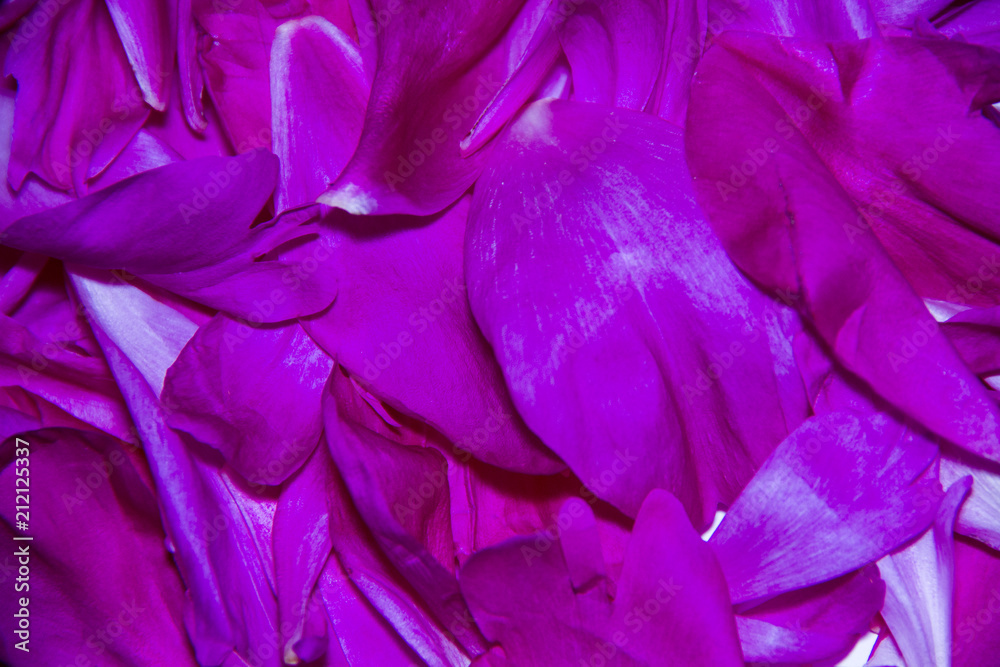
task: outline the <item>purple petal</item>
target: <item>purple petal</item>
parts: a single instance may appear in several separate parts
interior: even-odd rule
[[[448,438],[455,446],[454,452],[470,452],[479,459],[510,470],[546,474],[563,469],[563,464],[527,429],[515,410],[492,352],[476,326],[467,303],[462,247],[469,201],[467,197],[446,212],[415,227],[396,230],[396,219],[381,219],[387,228],[374,233],[358,232],[353,226],[367,220],[340,214],[326,220],[336,226],[330,245],[341,291],[329,311],[303,325],[322,347],[377,397],[405,414],[417,416]]]
[[[459,592],[453,569],[455,558],[451,535],[449,490],[447,482],[447,464],[443,456],[428,447],[410,446],[395,441],[398,437],[365,400],[348,377],[338,370],[331,376],[328,393],[324,394],[324,416],[330,451],[361,515],[390,560],[424,600],[436,619],[455,633],[457,639],[470,654],[476,655],[486,650],[476,629],[452,630],[469,612]]]
[[[298,468],[316,446],[322,429],[320,396],[334,363],[296,324],[277,328],[253,328],[223,315],[218,315],[194,334],[168,371],[160,399],[171,408],[168,424],[221,451],[228,464],[253,484],[279,484]]]
[[[759,283],[788,295],[833,351],[838,361],[899,408],[935,432],[979,455],[1000,460],[1000,413],[939,330],[918,297],[943,298],[981,265],[988,271],[995,245],[986,239],[996,222],[982,212],[993,209],[991,190],[968,160],[999,138],[989,121],[968,109],[980,107],[994,87],[982,69],[1000,54],[942,40],[888,40],[836,46],[784,43],[774,38],[726,33],[703,58],[694,84],[688,118],[687,150],[699,197],[733,260]],[[910,178],[914,146],[929,147],[939,159],[933,167]],[[827,138],[833,127],[852,127],[851,150],[833,149]],[[899,121],[888,109],[925,107],[935,111]],[[880,195],[893,214],[886,222],[872,218]],[[751,110],[739,126],[730,121],[732,104]],[[1000,281],[993,281],[976,298],[992,300]],[[961,137],[950,149],[949,126]],[[914,106],[899,104],[913,94]],[[861,216],[854,205],[868,207]]]
[[[951,624],[954,572],[953,529],[956,515],[972,484],[972,478],[966,477],[952,485],[944,496],[932,528],[919,539],[878,562],[879,571],[886,584],[886,598],[881,613],[892,634],[894,640],[907,664],[948,665],[952,651]]]
[[[580,499],[568,500],[558,519],[566,538],[555,540],[545,535],[512,539],[476,553],[461,570],[461,587],[475,617],[487,638],[500,644],[508,662],[495,655],[489,664],[542,664],[555,666],[589,664],[599,655],[619,665],[683,664],[739,665],[743,664],[725,583],[710,551],[694,532],[679,502],[667,493],[655,490],[642,506],[613,602],[599,551],[594,547],[596,524],[588,506]]]
[[[726,576],[734,604],[759,599],[826,581],[861,567],[877,559],[924,531],[934,518],[941,494],[937,480],[921,475],[937,455],[937,447],[883,414],[861,415],[844,411],[811,418],[778,447],[733,505],[710,541]]]
[[[678,130],[652,116],[569,102],[540,101],[528,108],[499,141],[475,192],[466,242],[466,270],[473,313],[498,358],[518,409],[528,425],[597,495],[632,516],[651,488],[668,488],[682,500],[697,526],[708,525],[719,501],[730,502],[778,442],[805,416],[805,400],[786,335],[797,326],[789,311],[763,296],[734,269],[693,201]],[[752,392],[757,402],[751,407],[744,398]]]
[[[390,17],[378,39],[378,62],[358,151],[338,180],[318,201],[357,214],[435,214],[456,201],[472,184],[483,164],[484,152],[462,159],[459,145],[520,58],[520,36],[526,44],[541,16],[531,11],[537,3],[528,3],[516,19],[520,2],[481,0],[453,7],[426,0],[399,4],[396,0],[378,0],[372,3],[372,12]],[[513,20],[514,28],[501,37],[503,31]]]
[[[738,614],[736,619],[745,661],[750,662],[793,664],[820,662],[837,658],[847,653],[861,635],[868,632],[874,618],[881,609],[885,593],[885,586],[874,566],[870,566],[819,585],[786,593]]]
[[[4,662],[12,667],[30,667],[81,663],[81,657],[92,664],[122,665],[166,663],[179,666],[196,665],[182,623],[183,586],[166,549],[156,500],[141,451],[108,437],[64,429],[26,432],[5,442],[1,479],[3,507],[0,533],[11,548],[4,557],[4,583],[13,590],[19,561],[31,571],[21,595],[3,595],[0,608],[6,619],[16,618],[19,598],[28,597],[30,620],[27,651],[14,649],[16,622],[5,621]],[[15,447],[27,447],[31,479],[29,541],[11,541],[26,532],[15,528],[15,469]],[[16,554],[26,552],[26,560]]]
[[[229,158],[208,158],[172,164],[136,175],[81,199],[16,221],[5,229],[5,244],[15,247],[98,268],[122,268],[135,273],[165,273],[202,267],[223,258],[229,249],[248,234],[249,227],[274,189],[277,172],[277,160],[263,150]]]
[[[164,111],[168,101],[177,41],[173,28],[177,24],[176,4],[162,2],[158,0],[108,0],[108,8],[146,103],[158,111]]]
[[[204,456],[205,448],[191,448],[165,424],[169,408],[157,400],[158,379],[164,376],[170,363],[197,328],[197,324],[173,306],[136,293],[139,289],[128,284],[111,288],[95,276],[72,276],[81,300],[94,316],[96,334],[135,419],[156,485],[170,548],[186,585],[185,626],[200,664],[216,664],[253,653],[259,657],[279,636],[276,631],[277,604],[271,592],[273,573],[269,548],[269,528],[276,504],[272,497],[257,497],[238,485],[215,458]],[[262,667],[278,667],[277,655],[263,662]],[[164,330],[172,333],[167,338],[156,334]],[[170,350],[159,351],[166,344]]]
[[[641,111],[648,102],[659,72],[666,18],[663,2],[641,0],[625,0],[621,2],[597,2],[593,0],[582,0],[569,4],[573,11],[565,18],[561,13],[555,16],[561,41],[572,71],[574,93],[570,99]]]
[[[369,92],[358,49],[340,29],[321,17],[311,16],[279,26],[271,52],[270,75],[274,150],[281,163],[281,176],[276,197],[276,208],[280,210],[314,201],[341,172],[351,157],[360,137]]]
[[[792,0],[787,2],[738,0],[708,0],[709,30],[715,33],[722,32],[717,27],[728,30],[766,33],[772,35],[821,40],[847,40],[868,38],[877,32],[876,19],[868,0]]]
[[[19,81],[8,180],[13,189],[19,189],[30,171],[57,188],[84,193],[86,181],[101,172],[125,146],[149,114],[106,5],[96,0],[80,1],[53,6],[39,2],[25,19],[33,25],[41,25],[37,34],[30,40],[20,33],[13,33],[4,72]],[[48,12],[54,9],[51,19]]]

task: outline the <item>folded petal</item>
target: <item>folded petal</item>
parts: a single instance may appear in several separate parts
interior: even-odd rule
[[[444,457],[432,448],[393,442],[398,438],[419,438],[419,433],[394,433],[357,390],[349,377],[339,370],[331,376],[328,389],[324,396],[324,419],[331,453],[361,515],[390,560],[427,604],[435,618],[442,626],[451,629],[468,616],[468,610],[460,594],[454,572],[455,555],[451,536],[448,467]],[[475,629],[464,629],[454,633],[460,643],[473,656],[485,651],[482,638]]]
[[[446,7],[430,0],[399,4],[392,0],[377,0],[370,5],[374,15],[391,14],[378,38],[378,61],[358,150],[335,184],[320,197],[321,202],[357,214],[435,214],[453,203],[471,186],[483,165],[484,151],[462,159],[459,144],[518,61],[544,12],[536,11],[543,3],[512,0],[495,1],[477,0]]]
[[[278,28],[270,58],[270,78],[274,150],[281,163],[281,175],[276,196],[276,209],[280,210],[314,201],[341,172],[351,157],[360,137],[369,91],[358,49],[345,33],[322,17],[312,16],[285,23]]]
[[[275,499],[243,487],[224,470],[217,456],[207,456],[208,448],[191,446],[165,424],[170,408],[158,402],[156,388],[176,355],[197,329],[197,324],[172,305],[133,293],[139,288],[126,284],[111,288],[96,275],[73,275],[72,282],[83,303],[93,315],[96,334],[137,425],[156,486],[168,544],[187,589],[184,623],[199,664],[213,664],[271,654],[261,667],[278,667],[279,657],[273,648],[280,637],[277,631],[277,605],[273,593],[273,567],[270,549],[261,549],[270,543],[269,530],[276,506]],[[151,358],[142,353],[167,342],[170,350]],[[155,331],[171,331],[169,338],[157,337]],[[130,302],[142,302],[143,309],[129,307]]]
[[[678,130],[655,117],[578,103],[543,100],[532,105],[500,138],[474,194],[466,240],[466,271],[473,314],[498,358],[516,406],[530,428],[570,466],[595,494],[632,516],[651,488],[668,488],[680,498],[698,527],[708,526],[719,501],[730,503],[758,466],[805,414],[804,397],[787,337],[797,325],[789,310],[768,300],[735,271],[693,200]],[[752,392],[758,401],[751,410],[744,397]]]
[[[191,14],[197,26],[211,38],[198,40],[198,59],[204,69],[205,85],[215,106],[219,111],[232,144],[239,153],[263,147],[270,148],[272,139],[271,128],[270,63],[272,47],[277,27],[286,21],[313,15],[321,15],[350,36],[355,34],[348,1],[340,0],[289,3],[279,2],[244,2],[237,0],[191,0]],[[197,84],[192,73],[191,78],[192,96]]]
[[[940,466],[940,478],[942,485],[950,486],[971,475],[973,484],[968,496],[962,505],[955,523],[955,532],[975,539],[995,549],[1000,549],[1000,468],[997,464],[976,459],[964,453],[945,450],[942,454]]]
[[[107,6],[143,95],[144,100],[150,107],[164,112],[168,101],[177,41],[174,29],[177,21],[175,3],[165,3],[154,0],[109,0]]]
[[[557,22],[562,45],[569,62],[573,79],[573,100],[636,110],[644,109],[649,99],[659,72],[666,20],[664,3],[654,0],[624,0],[620,2],[599,2],[592,0],[582,0],[571,3],[572,12],[557,13],[553,19]]]
[[[40,28],[30,40],[22,33],[13,33],[4,72],[19,81],[8,180],[15,190],[19,189],[29,173],[35,173],[53,187],[82,194],[86,191],[86,181],[101,172],[124,147],[146,119],[149,113],[106,5],[98,0],[77,0],[53,6],[37,3],[25,20]]]
[[[819,662],[837,658],[847,653],[864,633],[868,632],[883,603],[885,588],[874,565],[824,583],[780,595],[762,604],[741,612],[736,616],[744,658],[748,662],[792,664]]]

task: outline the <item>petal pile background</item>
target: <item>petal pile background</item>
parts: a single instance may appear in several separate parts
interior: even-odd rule
[[[11,667],[527,666],[532,667],[820,665],[987,667],[1000,664],[1000,196],[1000,3],[977,0],[5,0],[0,12],[0,662]]]

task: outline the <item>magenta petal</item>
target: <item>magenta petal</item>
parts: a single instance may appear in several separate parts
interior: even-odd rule
[[[609,597],[609,581],[602,574],[601,554],[593,549],[594,516],[582,499],[568,500],[558,520],[568,530],[567,539],[554,540],[547,536],[515,538],[476,553],[461,570],[461,587],[478,623],[488,638],[499,643],[506,660],[495,654],[486,664],[573,666],[590,663],[594,656],[610,656],[616,665],[680,664],[743,665],[725,583],[710,551],[693,530],[680,503],[668,493],[654,490],[641,508],[613,600]]]
[[[844,411],[811,418],[778,447],[740,495],[710,540],[728,581],[734,604],[763,598],[826,581],[871,563],[925,530],[934,518],[941,494],[937,480],[921,476],[937,454],[937,447],[882,414],[865,416]]]
[[[174,66],[177,37],[173,29],[177,22],[175,2],[166,3],[159,0],[108,0],[108,8],[146,103],[158,111],[164,111],[167,105]]]
[[[245,238],[253,221],[274,189],[277,173],[277,159],[262,150],[230,158],[206,158],[172,164],[139,174],[78,200],[16,221],[5,229],[5,244],[96,268],[123,268],[134,273],[165,273],[202,267],[225,257],[227,250]]]
[[[314,201],[341,172],[353,153],[361,133],[369,91],[358,49],[342,31],[322,17],[313,16],[283,24],[278,29],[271,52],[270,75],[274,150],[281,163],[281,175],[276,196],[276,208],[280,210]]]
[[[1000,549],[1000,466],[991,462],[984,462],[960,452],[944,451],[942,455],[940,467],[940,477],[942,485],[949,486],[957,483],[965,477],[971,475],[974,481],[969,494],[961,506],[955,526],[955,532],[975,539],[995,549]]]
[[[846,40],[870,37],[877,32],[876,19],[868,0],[792,0],[781,2],[773,0],[709,0],[708,12],[710,29],[717,34],[721,29],[738,31],[759,32],[781,36],[793,36],[805,39],[830,40]]]
[[[143,103],[142,96],[105,3],[94,0],[82,0],[65,4],[49,5],[39,2],[25,19],[41,27],[32,39],[14,33],[4,72],[13,76],[19,83],[8,179],[12,187],[19,189],[30,171],[57,188],[84,193],[86,181],[103,170],[124,147],[148,116],[149,110]]]
[[[339,569],[329,561],[321,579],[321,589],[333,622],[344,646],[348,648],[359,639],[350,635],[350,628],[373,624],[368,613],[358,613],[357,606],[365,607],[360,595],[383,616],[385,624],[395,630],[416,654],[430,664],[448,664],[453,660],[466,660],[456,635],[477,632],[470,615],[456,619],[450,627],[444,628],[435,621],[427,604],[395,567],[356,508],[343,479],[331,460],[329,448],[319,447],[302,474],[311,474],[322,493],[314,494],[327,497],[331,538],[339,563],[350,582],[344,582]],[[390,640],[383,645],[367,646],[366,640],[356,649],[370,655],[398,655],[406,652],[397,641]],[[384,636],[388,634],[384,625],[374,636]],[[459,600],[451,600],[449,605],[465,605]],[[419,572],[419,563],[412,563],[412,571]],[[320,468],[307,473],[314,462]],[[354,617],[356,623],[345,619],[345,615]],[[409,664],[409,659],[400,664]]]
[[[480,0],[452,7],[429,0],[399,3],[394,0],[377,0],[371,3],[372,12],[391,15],[378,38],[378,61],[363,130],[357,152],[337,181],[319,198],[320,202],[357,214],[435,214],[454,202],[471,186],[483,164],[484,153],[462,159],[459,144],[508,76],[511,58],[516,64],[523,49],[518,37],[527,42],[541,14],[532,11],[539,3],[527,3],[521,12],[532,21],[515,18],[521,3],[513,0]],[[504,35],[503,31],[513,20],[515,29]]]
[[[666,20],[664,3],[658,1],[626,0],[619,2],[598,2],[594,0],[573,1],[573,11],[565,19],[558,13],[553,17],[559,26],[560,38],[572,72],[574,93],[570,99],[636,110],[644,109],[650,97],[659,72]]]
[[[954,586],[954,606],[952,616],[952,636],[951,663],[953,667],[977,667],[994,664],[1000,652],[1000,633],[997,628],[997,616],[1000,612],[1000,553],[973,542],[956,539],[954,546],[955,579]]]
[[[532,105],[502,136],[475,191],[466,241],[466,271],[471,306],[502,367],[516,406],[528,425],[597,495],[632,516],[651,488],[668,488],[680,498],[698,526],[708,525],[719,501],[731,502],[772,448],[805,416],[805,401],[786,333],[798,325],[788,309],[770,302],[735,270],[694,202],[678,129],[652,116],[573,102],[541,101]]]
[[[4,640],[3,658],[12,667],[79,664],[81,656],[93,665],[168,664],[180,667],[197,665],[185,635],[182,618],[184,590],[166,548],[156,500],[141,452],[109,437],[63,429],[26,432],[3,443],[2,502],[2,535],[9,548],[1,559],[5,583],[14,591],[20,550],[27,554],[28,575],[19,595],[2,596],[0,608],[6,620],[16,617],[19,597],[28,597],[30,626],[26,652],[14,648],[16,622],[3,622],[10,637]],[[15,448],[27,447],[30,473],[30,518],[28,531],[15,529]],[[31,535],[32,541],[12,541],[12,536]],[[117,628],[108,622],[118,618]]]
[[[157,488],[168,544],[186,585],[185,626],[200,664],[220,664],[225,660],[259,653],[276,636],[277,605],[272,593],[273,572],[268,545],[271,522],[276,504],[273,498],[255,496],[224,471],[216,457],[204,457],[207,448],[190,447],[165,424],[168,408],[157,401],[158,383],[180,350],[197,329],[197,324],[168,303],[155,300],[131,285],[111,286],[94,276],[73,275],[73,284],[94,319],[95,332],[137,425]],[[263,663],[265,667],[278,667],[277,659]]]
[[[204,68],[206,86],[223,120],[230,140],[238,153],[271,145],[270,60],[276,29],[283,22],[319,13],[339,28],[353,36],[353,26],[347,2],[342,0],[286,3],[280,2],[220,2],[216,0],[191,0],[191,11],[196,24],[212,38],[199,40],[198,57]],[[192,81],[192,94],[196,92],[197,82]]]
[[[84,313],[67,293],[62,267],[55,262],[40,262],[38,257],[3,248],[2,255],[6,261],[12,255],[21,260],[12,266],[5,262],[3,268],[10,268],[1,283],[4,301],[0,322],[0,339],[4,342],[0,354],[0,386],[23,389],[72,415],[81,421],[123,440],[134,441],[134,428],[108,366],[101,353]]]
[[[367,224],[367,219],[338,214],[326,220],[337,227],[330,242],[332,256],[328,262],[336,268],[340,292],[330,310],[304,323],[306,329],[331,355],[373,394],[402,413],[418,417],[448,438],[458,451],[468,452],[485,462],[516,471],[547,475],[565,467],[527,428],[514,408],[493,354],[471,315],[463,272],[463,249],[468,203],[467,197],[444,213],[414,228],[393,229],[399,218],[378,219],[389,228],[365,233],[351,229],[354,225]]]
[[[697,0],[693,2],[668,3],[665,35],[664,52],[661,63],[661,72],[655,88],[650,111],[679,126],[683,126],[689,97],[691,79],[703,49],[708,30],[707,15],[708,0]],[[719,29],[714,23],[713,30]]]
[[[318,466],[306,462],[281,493],[275,513],[272,533],[279,626],[282,630],[282,655],[287,659],[297,642],[309,637],[308,621],[310,602],[320,576],[332,552],[325,492],[317,473]]]
[[[942,335],[918,296],[937,298],[976,271],[996,246],[984,238],[997,223],[982,211],[993,208],[990,196],[971,192],[992,191],[965,159],[982,151],[964,141],[1000,142],[994,127],[980,115],[968,113],[996,88],[983,68],[995,58],[978,48],[936,40],[896,40],[829,46],[800,45],[792,56],[792,45],[773,38],[726,33],[703,58],[693,86],[688,118],[687,151],[700,200],[733,260],[759,283],[788,294],[844,366],[865,380],[882,396],[935,432],[979,455],[1000,461],[1000,412]],[[887,109],[896,109],[907,82],[917,87],[918,81],[937,82],[927,94],[942,100],[940,126],[920,116],[901,124]],[[941,153],[936,166],[909,183],[904,181],[913,145],[948,144],[942,137],[953,119],[962,132],[962,145]],[[859,215],[855,205],[875,206],[879,182],[904,190],[895,197],[893,225],[878,223],[868,232],[869,218]],[[825,124],[860,128],[854,150],[832,153]],[[962,94],[956,94],[942,63],[950,63],[964,78]],[[740,126],[734,125],[728,110],[734,103],[749,110]],[[852,95],[853,87],[873,93]],[[996,280],[982,296],[1000,287]],[[871,159],[882,165],[872,174]],[[796,83],[789,93],[786,75]]]
[[[780,595],[749,610],[740,612],[736,618],[745,661],[756,663],[796,664],[818,662],[835,659],[849,651],[855,644],[860,636],[869,631],[872,621],[881,609],[885,593],[885,587],[874,565],[870,565],[862,569],[824,583]]]
[[[966,477],[951,486],[942,501],[932,528],[919,539],[878,562],[879,571],[886,584],[886,598],[881,613],[892,634],[894,640],[907,664],[948,665],[952,653],[951,628],[954,570],[954,542],[953,529],[957,513],[972,484],[972,478]]]
[[[397,439],[409,436],[387,425],[357,390],[352,380],[338,369],[330,378],[329,391],[324,394],[324,416],[330,451],[360,513],[390,560],[424,600],[436,619],[455,634],[457,639],[470,654],[477,655],[485,650],[481,636],[475,629],[460,627],[469,613],[459,591],[453,568],[455,557],[451,535],[448,467],[444,457],[432,448],[404,444]]]
[[[223,315],[218,315],[192,337],[168,371],[161,398],[171,409],[168,424],[221,451],[228,464],[254,485],[278,485],[299,467],[317,445],[322,428],[320,396],[334,363],[296,324],[274,328],[253,328]]]

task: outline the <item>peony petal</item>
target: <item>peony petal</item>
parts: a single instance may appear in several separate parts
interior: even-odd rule
[[[276,196],[276,208],[280,210],[314,201],[341,172],[351,157],[360,137],[369,91],[363,71],[360,52],[345,33],[322,17],[311,16],[284,24],[278,28],[271,54],[270,77],[274,150],[281,163],[281,176]]]
[[[396,0],[377,0],[371,3],[373,13],[390,15],[378,40],[378,62],[358,150],[337,181],[318,200],[354,214],[435,214],[452,204],[471,186],[481,168],[485,151],[462,159],[459,144],[520,59],[521,53],[542,17],[535,9],[543,3],[528,2],[519,17],[515,16],[522,2],[477,0],[450,7],[429,0],[401,3]],[[502,31],[513,22],[513,27],[502,37]]]
[[[954,546],[954,607],[952,615],[952,639],[951,664],[955,667],[977,667],[994,664],[1000,652],[1000,633],[997,628],[998,616],[1000,612],[1000,553],[970,541],[956,538]]]
[[[360,219],[341,214],[326,219],[334,226],[329,243],[341,291],[329,312],[303,323],[308,333],[375,396],[405,414],[417,416],[449,439],[458,451],[470,452],[479,459],[510,470],[545,474],[560,470],[564,465],[526,428],[515,410],[491,350],[476,326],[468,306],[463,271],[462,245],[469,202],[467,197],[446,212],[413,228],[395,229],[394,219],[384,220],[387,229],[362,232],[354,227]]]
[[[95,331],[140,432],[160,501],[162,518],[174,557],[188,591],[185,606],[185,626],[200,664],[220,664],[225,660],[271,652],[280,638],[276,630],[277,604],[270,590],[273,579],[269,550],[261,552],[259,538],[270,539],[260,528],[270,525],[276,503],[269,497],[254,497],[231,480],[215,457],[205,457],[205,448],[190,448],[165,423],[169,409],[156,399],[157,378],[165,376],[169,364],[198,326],[173,306],[134,295],[138,288],[127,284],[110,287],[93,277],[80,275],[71,278],[81,300],[94,316]],[[154,363],[141,354],[167,342],[171,351]],[[153,331],[173,331],[169,339],[158,338]],[[278,667],[276,657],[263,662],[262,667]],[[142,303],[143,309],[128,308],[129,301]],[[135,314],[126,318],[120,315],[123,310]]]
[[[40,27],[39,34],[29,39],[22,33],[13,33],[4,72],[19,81],[8,181],[16,191],[31,171],[56,188],[84,194],[86,181],[101,172],[124,147],[148,116],[149,110],[143,103],[141,90],[137,84],[105,3],[94,0],[81,0],[54,6],[38,2],[25,20]],[[73,58],[67,55],[72,44]]]
[[[997,464],[976,459],[964,453],[945,450],[942,454],[940,469],[940,478],[942,485],[951,486],[970,474],[974,481],[970,492],[959,512],[955,528],[956,533],[973,538],[996,549],[1000,549],[1000,468]]]
[[[322,430],[320,396],[334,363],[296,324],[275,328],[252,328],[221,313],[197,331],[168,370],[161,398],[172,409],[166,423],[221,451],[228,464],[253,485],[273,485],[281,483],[302,464],[316,446]]]
[[[453,632],[467,652],[475,656],[485,650],[482,638],[474,628],[462,629],[461,623],[469,614],[459,591],[453,568],[455,558],[451,535],[446,460],[431,448],[403,444],[398,438],[419,437],[419,434],[395,434],[357,391],[352,381],[338,369],[331,377],[324,398],[324,418],[331,453],[361,515],[390,560],[425,602],[436,620]]]
[[[14,266],[3,281],[12,291],[4,314],[0,314],[0,340],[4,341],[0,355],[0,386],[21,388],[61,409],[85,423],[123,440],[134,441],[134,428],[117,387],[88,324],[86,310],[76,305],[66,290],[62,268],[55,261],[40,265],[29,257],[26,263]],[[3,254],[21,255],[15,251],[4,249]]]
[[[804,396],[786,335],[798,325],[788,310],[769,301],[739,275],[724,254],[693,201],[677,129],[651,116],[568,102],[540,101],[528,108],[499,141],[475,192],[466,241],[466,270],[473,313],[499,359],[517,408],[527,423],[597,495],[632,516],[650,489],[664,486],[678,495],[698,527],[708,526],[719,501],[730,503],[758,466],[805,414]],[[744,397],[751,392],[758,398],[751,410]]]
[[[821,40],[847,40],[868,38],[877,33],[876,17],[868,0],[793,0],[789,2],[737,0],[709,0],[708,7],[709,25],[724,26],[726,30],[760,32],[772,35]]]
[[[561,12],[556,15],[561,42],[569,62],[573,78],[573,100],[642,111],[648,102],[659,72],[666,20],[664,3],[657,0],[623,0],[619,2],[598,2],[594,0],[579,0],[571,3],[572,13]]]
[[[157,111],[164,111],[167,105],[174,63],[177,40],[174,28],[177,22],[176,3],[166,3],[155,0],[108,0],[107,6],[146,103]]]
[[[263,150],[230,158],[209,158],[172,164],[133,176],[82,199],[18,220],[6,228],[4,241],[7,245],[98,268],[123,268],[134,273],[164,273],[201,267],[223,258],[230,247],[247,235],[250,226],[274,188],[278,161]]]
[[[618,665],[681,664],[742,665],[742,660],[725,585],[713,556],[691,527],[679,502],[667,493],[655,490],[642,505],[613,602],[609,596],[608,581],[600,575],[600,555],[575,536],[568,540],[551,540],[543,536],[512,539],[476,553],[461,570],[460,583],[478,624],[490,640],[499,642],[506,659],[495,653],[488,664],[542,664],[555,666],[589,664],[599,655]],[[596,530],[592,513],[581,499],[566,501],[559,523],[573,528],[571,534]],[[584,581],[575,580],[574,573],[586,570],[596,573]]]
[[[949,666],[952,649],[951,624],[954,573],[953,528],[957,513],[972,484],[972,478],[966,477],[955,483],[947,490],[932,528],[919,539],[902,549],[879,560],[878,565],[881,576],[886,583],[886,600],[881,612],[897,646],[907,664]]]
[[[762,604],[740,612],[736,618],[745,661],[757,663],[797,664],[827,661],[845,655],[868,630],[882,606],[886,588],[874,566],[870,566],[824,583],[780,595]]]
[[[0,532],[11,547],[4,561],[4,581],[13,591],[18,562],[31,571],[21,595],[4,595],[0,607],[6,619],[15,618],[20,608],[30,611],[30,632],[22,650],[14,649],[16,621],[3,623],[9,635],[0,654],[10,667],[88,663],[122,667],[139,664],[197,665],[184,633],[181,611],[184,597],[182,583],[164,547],[164,536],[154,495],[141,452],[107,436],[64,429],[50,429],[20,434],[20,438],[7,440],[2,448],[4,468],[0,477],[4,507]],[[27,448],[31,481],[29,529],[15,528],[15,472],[25,464],[15,465],[15,447]],[[30,607],[20,607],[17,599],[28,596]],[[10,541],[27,533],[31,541]]]
[[[990,256],[996,246],[984,238],[993,222],[981,213],[993,205],[977,193],[984,187],[966,160],[1000,137],[982,116],[967,113],[994,90],[982,69],[992,58],[981,49],[939,40],[892,40],[828,46],[794,45],[772,38],[726,33],[703,58],[693,87],[686,146],[700,200],[735,263],[761,284],[788,294],[834,352],[838,361],[899,408],[948,440],[988,458],[1000,459],[1000,413],[945,339],[908,282],[924,297],[939,298]],[[920,89],[919,106],[939,98],[933,113],[902,123],[883,109],[899,107],[901,94],[914,94]],[[886,192],[893,192],[895,217],[868,230],[868,217],[858,215],[854,205],[871,203]],[[903,180],[915,145],[938,151],[938,164],[907,185]],[[832,153],[827,137],[831,126],[858,128],[850,149]],[[735,101],[752,111],[737,128],[727,110]],[[952,120],[963,142],[940,153]],[[789,93],[785,78],[772,78],[781,70],[796,83]],[[984,298],[1000,285],[998,281],[979,295]],[[954,90],[956,75],[963,86],[961,95]],[[852,90],[874,92],[852,95]]]
[[[270,58],[277,27],[285,21],[312,15],[321,15],[350,36],[355,34],[347,0],[340,0],[286,3],[282,2],[244,2],[240,0],[191,0],[191,13],[195,22],[211,39],[199,40],[198,57],[204,69],[205,83],[214,104],[219,111],[231,142],[238,153],[271,146]]]
[[[728,581],[734,603],[752,601],[826,581],[869,564],[924,531],[934,518],[942,494],[938,482],[922,475],[937,454],[937,447],[884,414],[863,415],[842,411],[811,418],[779,446],[735,502],[710,540]]]

